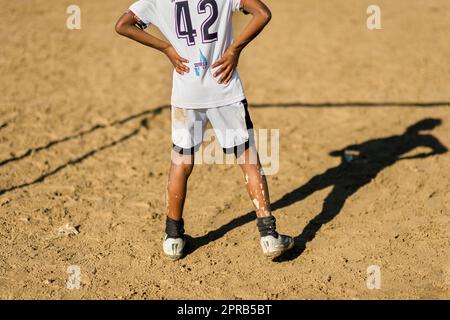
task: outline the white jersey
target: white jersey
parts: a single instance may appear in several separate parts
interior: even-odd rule
[[[219,107],[235,103],[244,99],[245,97],[241,82],[236,70],[228,84],[218,84],[219,76],[215,78],[213,74],[218,68],[212,69],[211,65],[219,59],[232,42],[232,13],[240,8],[240,0],[139,0],[130,6],[129,11],[139,19],[145,28],[152,24],[158,28],[176,50],[179,55],[190,62],[185,64],[190,68],[190,72],[180,75],[174,69],[173,76],[173,83],[171,103],[176,107],[193,109]]]

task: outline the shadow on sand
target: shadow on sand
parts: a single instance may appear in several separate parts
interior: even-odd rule
[[[331,192],[326,196],[322,209],[302,230],[295,238],[295,246],[290,252],[278,259],[280,261],[295,259],[305,250],[306,244],[314,238],[322,225],[332,220],[341,210],[347,199],[365,185],[369,183],[384,169],[400,161],[424,158],[447,152],[447,148],[435,137],[421,131],[430,131],[441,124],[441,119],[430,119],[421,120],[407,128],[403,134],[365,141],[356,145],[350,145],[342,149],[330,152],[330,156],[341,157],[342,161],[339,165],[315,176],[305,184],[286,194],[278,200],[272,203],[272,211],[287,207],[304,199],[315,192],[333,186]],[[29,182],[0,189],[0,195],[15,190],[24,188],[41,182],[71,165],[76,165],[99,152],[117,145],[137,135],[143,127],[148,128],[148,117],[155,117],[170,106],[165,105],[140,112],[112,122],[107,125],[97,125],[76,134],[51,141],[44,145],[29,149],[23,154],[0,161],[0,167],[12,162],[24,159],[36,153],[49,149],[58,144],[77,139],[103,128],[122,125],[133,120],[140,120],[140,126],[126,135],[119,139],[95,149],[67,162]],[[251,105],[257,108],[309,108],[350,107],[416,107],[425,108],[450,106],[450,102],[422,102],[418,103],[410,102],[385,102],[381,103],[363,102],[337,103],[264,103]],[[222,237],[228,232],[256,219],[255,212],[251,211],[230,221],[226,224],[199,237],[190,237],[187,254],[191,253],[203,246]],[[428,147],[431,151],[410,156],[403,156],[418,147]],[[5,128],[7,123],[0,127]]]
[[[366,141],[359,144],[350,145],[340,150],[330,152],[330,156],[341,157],[341,163],[337,166],[330,168],[324,172],[313,177],[305,184],[286,194],[278,200],[272,203],[272,211],[284,208],[303,200],[315,192],[332,186],[331,192],[326,196],[321,210],[303,229],[295,238],[295,245],[293,249],[276,260],[281,261],[292,260],[298,257],[305,249],[307,242],[312,240],[323,225],[329,222],[339,214],[347,199],[365,185],[369,183],[384,169],[400,161],[424,158],[447,152],[447,149],[435,136],[421,132],[432,130],[441,124],[441,120],[428,118],[409,126],[403,134],[380,138]],[[230,231],[252,221],[256,218],[254,210],[234,219],[228,223],[200,237],[190,237],[190,244],[188,254],[205,245],[220,238]],[[421,153],[410,156],[403,156],[419,147],[425,147],[431,150],[426,153]]]

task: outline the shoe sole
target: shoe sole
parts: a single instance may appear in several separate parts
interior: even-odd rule
[[[287,248],[277,251],[269,253],[264,253],[264,255],[268,258],[272,259],[276,258],[280,256],[284,253],[288,251],[293,248],[294,244],[294,241],[291,241]]]
[[[175,261],[180,259],[184,256],[182,255],[171,255],[165,254],[166,258],[167,257],[173,261]]]

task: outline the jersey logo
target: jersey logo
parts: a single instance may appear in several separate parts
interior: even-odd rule
[[[194,63],[194,68],[195,74],[196,76],[200,76],[200,71],[202,70],[206,70],[208,66],[208,61],[206,57],[203,54],[201,50],[199,50],[200,54],[200,62]]]

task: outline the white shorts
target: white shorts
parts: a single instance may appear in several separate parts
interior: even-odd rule
[[[173,148],[178,152],[186,154],[188,150],[195,151],[202,143],[208,121],[210,122],[214,130],[215,135],[223,149],[228,149],[243,145],[249,141],[249,130],[254,128],[247,109],[247,102],[245,99],[239,102],[220,107],[200,109],[189,109],[179,108],[172,106],[171,110],[172,128],[172,136]]]

